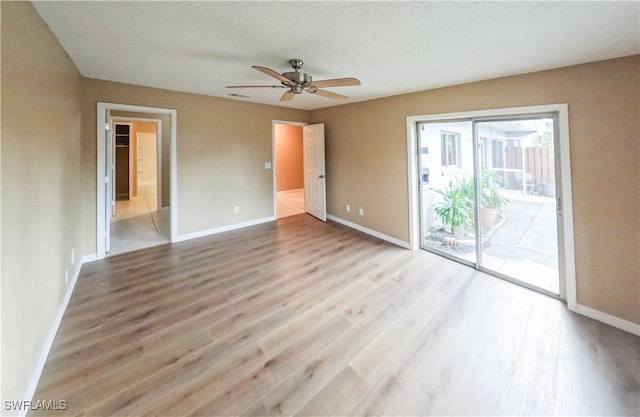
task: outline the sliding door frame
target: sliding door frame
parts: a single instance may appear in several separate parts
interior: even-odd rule
[[[556,203],[561,215],[557,216],[558,221],[559,267],[560,271],[559,298],[567,301],[569,308],[573,310],[577,307],[573,221],[569,133],[568,118],[568,107],[566,103],[557,104],[482,110],[451,113],[411,116],[407,117],[408,192],[409,198],[409,243],[411,249],[416,250],[420,247],[419,197],[418,184],[417,122],[445,122],[464,119],[474,121],[475,130],[475,121],[516,118],[520,116],[525,118],[540,115],[557,115],[557,121],[554,126],[556,153],[560,156],[556,160],[556,171],[560,174],[557,185],[559,192]]]

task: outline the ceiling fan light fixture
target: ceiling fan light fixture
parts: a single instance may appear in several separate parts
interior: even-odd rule
[[[251,66],[255,69],[280,81],[281,84],[272,86],[262,85],[253,86],[249,85],[233,86],[227,86],[227,88],[255,88],[262,87],[285,88],[287,89],[279,101],[290,101],[295,95],[299,95],[305,92],[332,99],[347,99],[348,97],[343,95],[324,90],[325,87],[339,87],[360,85],[360,81],[356,78],[351,77],[322,80],[313,83],[311,75],[301,71],[303,61],[299,59],[292,59],[288,62],[294,70],[280,74],[272,69],[260,66]]]

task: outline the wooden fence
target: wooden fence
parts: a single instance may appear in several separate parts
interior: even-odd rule
[[[541,184],[546,182],[550,183],[554,183],[554,170],[555,170],[553,149],[541,147],[527,147],[523,149],[522,147],[507,147],[505,150],[505,169],[523,169],[523,157],[527,183]],[[504,187],[510,189],[521,189],[523,180],[521,172],[505,172]]]

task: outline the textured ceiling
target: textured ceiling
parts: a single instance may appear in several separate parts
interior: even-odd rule
[[[177,1],[155,2],[133,1],[109,2],[92,1],[72,2],[33,2],[37,10],[50,27],[83,76],[93,78],[229,98],[230,92],[251,96],[240,100],[305,109],[311,109],[505,76],[636,54],[640,53],[640,2],[425,2],[259,2]],[[298,57],[305,62],[303,70],[311,74],[314,80],[343,77],[358,77],[362,86],[327,88],[331,91],[350,96],[350,100],[340,101],[304,94],[287,103],[280,102],[281,89],[226,89],[224,85],[273,85],[278,81],[250,68],[254,65],[270,67],[281,73],[290,70],[287,60]]]

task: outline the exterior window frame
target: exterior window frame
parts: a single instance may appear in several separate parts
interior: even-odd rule
[[[459,133],[447,131],[441,131],[440,134],[441,156],[441,165],[446,170],[461,168],[461,134]],[[451,155],[451,150],[449,146],[451,142],[454,146],[453,151],[453,155]]]

